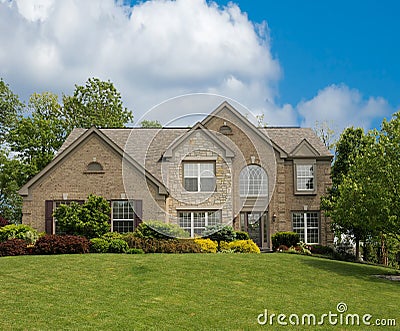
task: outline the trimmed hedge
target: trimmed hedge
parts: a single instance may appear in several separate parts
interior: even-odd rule
[[[108,250],[109,253],[125,253],[129,248],[129,247],[127,242],[121,239],[112,239],[111,241],[110,239]]]
[[[245,253],[260,253],[260,251],[259,247],[255,244],[253,240],[249,239],[250,240],[238,240],[227,243],[228,242],[221,242],[220,244],[220,248],[222,252]]]
[[[296,247],[300,240],[299,235],[300,234],[293,232],[278,232],[272,235],[272,241],[273,249],[276,250],[282,245],[289,247]]]
[[[71,235],[45,235],[37,240],[34,247],[34,254],[41,254],[45,255],[50,254],[78,254],[89,253],[90,241],[84,237]]]
[[[236,236],[236,240],[249,240],[250,238],[249,234],[247,232],[243,231],[237,231],[235,232]]]
[[[14,239],[16,238],[1,242],[0,243],[0,256],[10,256],[25,255],[30,254],[30,250],[27,246],[27,242],[25,240],[21,239]]]
[[[189,238],[189,233],[181,228],[178,224],[166,223],[159,221],[146,221],[145,223],[141,223],[136,229],[133,233],[135,237],[142,238],[159,239],[164,240],[178,238]]]
[[[164,240],[149,238],[139,238],[132,234],[124,235],[124,239],[128,244],[129,248],[133,248],[142,249],[146,253],[201,253],[201,249],[200,245],[196,244],[193,239],[172,239]]]
[[[102,238],[93,238],[91,239],[90,240],[90,252],[93,253],[107,253],[110,245],[109,241],[106,240]]]

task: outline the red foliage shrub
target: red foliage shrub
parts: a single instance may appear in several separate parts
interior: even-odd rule
[[[25,255],[30,253],[29,249],[27,248],[27,244],[25,240],[21,239],[11,239],[0,243],[0,256],[10,256]]]
[[[89,253],[90,241],[84,237],[71,235],[47,235],[38,239],[35,244],[34,251],[35,254],[78,254]]]
[[[10,225],[10,224],[6,219],[1,216],[0,217],[0,227],[7,226],[5,225]]]

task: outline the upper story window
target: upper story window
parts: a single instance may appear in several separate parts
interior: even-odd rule
[[[315,168],[314,170],[315,165],[311,164],[297,164],[296,167],[296,187],[297,191],[304,192],[314,192],[315,190],[315,182],[314,178]]]
[[[215,190],[215,162],[198,162],[200,163],[192,162],[183,162],[183,185],[186,190],[192,192],[211,192]]]
[[[245,197],[249,197],[268,196],[268,179],[267,174],[263,168],[257,165],[250,165],[241,170],[240,176],[239,183],[240,196]]]

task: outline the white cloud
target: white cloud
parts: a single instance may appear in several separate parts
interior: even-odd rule
[[[373,122],[377,120],[381,120],[383,116],[389,116],[393,109],[388,105],[387,101],[380,97],[371,97],[366,100],[358,89],[351,89],[342,83],[341,85],[332,85],[320,90],[316,96],[310,100],[301,102],[296,107],[299,113],[303,117],[302,126],[314,127],[317,120],[320,124],[325,121],[339,132],[349,126],[362,127],[366,129],[370,128]]]
[[[0,55],[0,65],[5,80],[26,98],[32,93],[47,90],[60,94],[73,92],[74,84],[83,84],[87,78],[94,76],[112,81],[121,92],[126,106],[140,114],[158,102],[177,95],[194,92],[209,92],[221,94],[237,99],[251,108],[262,106],[264,99],[273,100],[276,96],[276,86],[281,74],[279,63],[271,54],[266,23],[254,25],[236,5],[231,4],[223,8],[203,0],[147,1],[130,8],[119,4],[112,0],[92,1],[65,0],[61,1],[42,0],[38,1],[17,0],[13,2],[0,4],[0,29],[9,33],[0,35],[0,44],[6,45],[7,53]]]
[[[121,93],[125,105],[134,112],[135,118],[139,119],[151,107],[167,99],[184,94],[201,92],[224,95],[238,101],[256,114],[264,114],[265,121],[271,125],[295,125],[299,123],[299,113],[303,118],[302,126],[314,126],[316,120],[333,120],[336,125],[344,127],[350,124],[367,126],[375,118],[387,113],[389,108],[385,100],[380,98],[364,100],[360,92],[341,86],[332,85],[318,92],[317,96],[311,100],[302,102],[295,107],[288,104],[278,105],[278,86],[282,70],[276,58],[272,55],[267,22],[253,24],[237,5],[231,3],[226,7],[219,7],[214,3],[203,0],[156,0],[140,3],[131,8],[112,0],[93,0],[89,1],[71,0],[20,0],[8,1],[0,0],[0,31],[7,31],[0,35],[0,60],[1,76],[24,101],[34,92],[50,91],[60,95],[73,93],[75,83],[82,86],[89,77],[98,77],[104,80],[110,79]],[[170,109],[162,117],[168,121],[178,113]],[[204,112],[210,112],[215,102],[204,105]]]

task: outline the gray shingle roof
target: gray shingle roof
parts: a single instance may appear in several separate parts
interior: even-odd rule
[[[157,178],[161,180],[161,170],[160,161],[163,154],[173,141],[180,137],[190,129],[186,128],[165,128],[161,129],[137,128],[129,129],[99,129],[104,134],[123,150],[130,154],[131,156]],[[331,157],[332,155],[322,142],[310,128],[283,128],[263,128],[259,129],[265,134],[277,145],[289,155],[293,152],[300,143],[305,139],[313,146],[320,156],[327,157]],[[58,152],[59,154],[66,149],[88,129],[74,129],[68,137]]]

